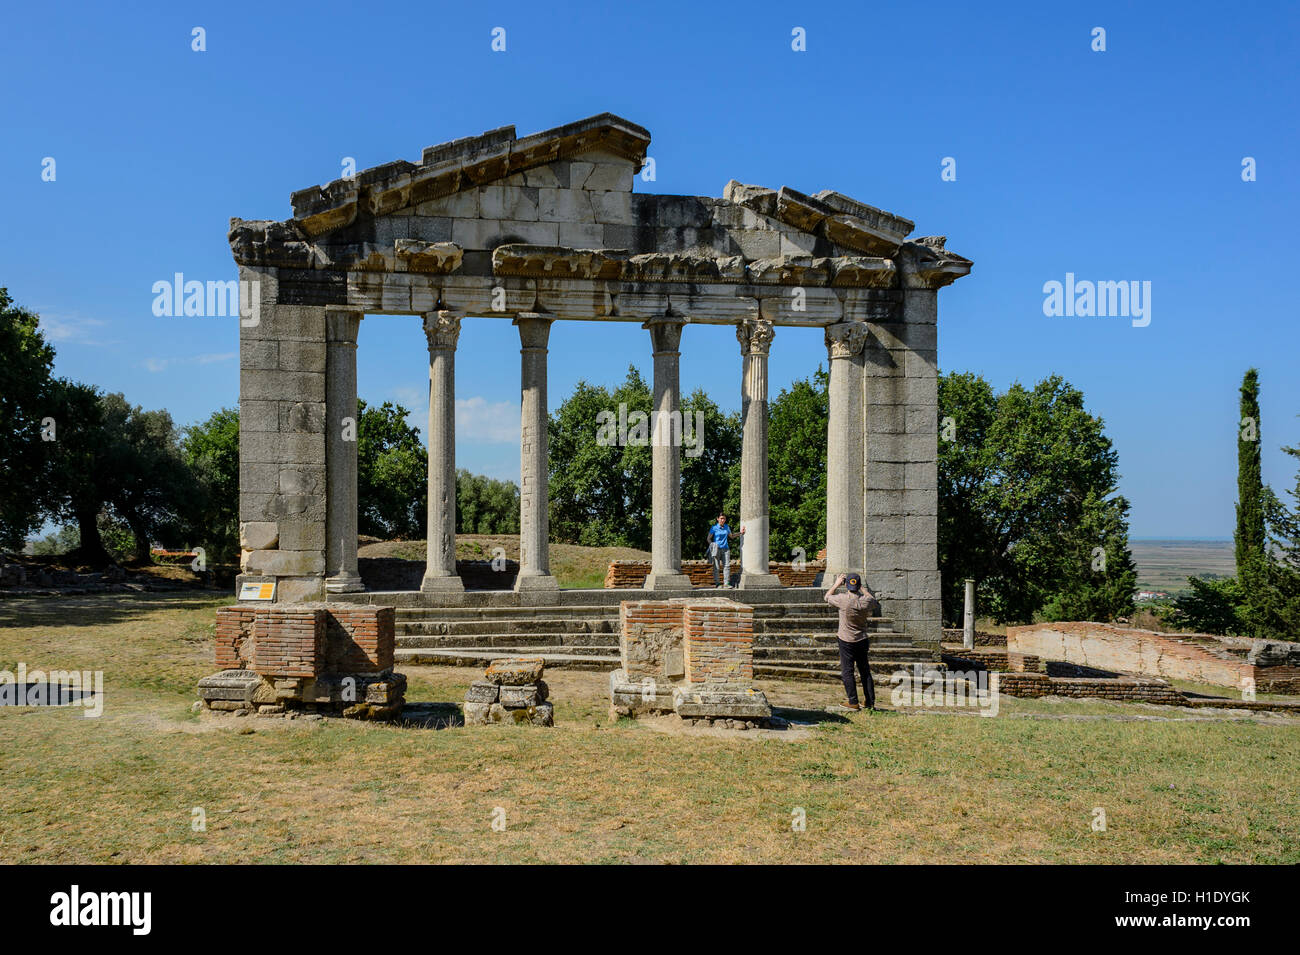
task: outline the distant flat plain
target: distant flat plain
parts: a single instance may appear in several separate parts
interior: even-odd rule
[[[1137,567],[1139,588],[1171,592],[1187,588],[1187,577],[1210,573],[1228,577],[1235,573],[1234,546],[1232,540],[1194,540],[1130,539],[1130,548]]]

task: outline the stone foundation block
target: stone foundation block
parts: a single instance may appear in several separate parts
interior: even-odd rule
[[[544,661],[540,658],[504,658],[491,661],[485,672],[486,681],[503,686],[520,686],[537,683],[541,679],[544,669]]]
[[[465,699],[466,704],[489,704],[498,702],[501,687],[497,684],[484,680],[472,682]]]
[[[516,685],[504,685],[500,686],[499,701],[502,706],[513,709],[530,707],[534,707],[546,701],[548,694],[548,687],[543,681],[534,684]]]
[[[771,716],[771,708],[764,694],[749,687],[737,686],[711,685],[706,688],[680,687],[675,690],[673,696],[675,711],[683,718],[724,718],[746,720],[765,719]]]

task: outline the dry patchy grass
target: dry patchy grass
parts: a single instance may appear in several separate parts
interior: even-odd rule
[[[770,682],[769,696],[810,729],[803,740],[756,734],[661,733],[646,725],[608,719],[603,673],[550,673],[558,725],[554,729],[501,727],[413,729],[332,720],[316,722],[192,715],[193,684],[210,670],[212,609],[223,601],[193,596],[104,596],[0,603],[0,666],[104,669],[108,696],[103,718],[86,720],[77,709],[0,709],[0,849],[6,859],[39,862],[801,862],[1298,862],[1300,724],[1265,714],[1229,717],[1168,708],[1085,701],[1005,700],[1000,718],[887,712],[838,717],[825,711],[837,688]],[[448,703],[461,699],[474,670],[413,668],[408,698]],[[207,832],[191,831],[192,808],[206,810]],[[1107,831],[1091,831],[1094,806],[1106,810]],[[807,831],[791,831],[795,809],[806,812]],[[496,806],[506,812],[505,832],[490,827]]]

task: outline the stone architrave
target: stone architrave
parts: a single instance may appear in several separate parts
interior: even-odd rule
[[[364,590],[357,563],[357,388],[356,355],[357,339],[362,313],[358,311],[327,309],[326,314],[326,551],[326,590],[341,593]]]
[[[769,568],[770,528],[768,478],[768,355],[775,334],[771,321],[759,319],[741,322],[736,328],[742,356],[742,458],[739,526],[744,528],[742,551],[742,570],[739,583],[741,589],[781,587],[780,579]]]
[[[855,570],[863,550],[863,436],[864,414],[863,378],[863,352],[870,333],[865,322],[846,322],[826,327],[825,337],[829,358],[829,407],[827,445],[827,535],[825,576],[828,583],[837,575]]]
[[[514,323],[519,329],[521,345],[521,421],[520,566],[515,585],[515,591],[559,590],[559,586],[549,567],[547,359],[547,349],[552,317],[533,313],[520,313]]]
[[[462,591],[464,587],[455,567],[455,509],[456,505],[454,360],[461,318],[457,312],[441,310],[424,314],[424,326],[428,342],[430,380],[428,426],[427,563],[420,590],[427,592]]]
[[[644,583],[647,590],[685,590],[693,588],[689,578],[681,569],[681,523],[680,502],[681,457],[681,426],[679,367],[680,357],[679,347],[684,322],[681,318],[663,317],[648,321],[643,325],[651,334],[653,349],[652,474],[652,568]]]

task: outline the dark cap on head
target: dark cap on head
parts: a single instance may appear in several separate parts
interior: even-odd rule
[[[847,575],[846,582],[848,589],[855,591],[859,590],[861,586],[861,578],[859,574],[854,573]]]

